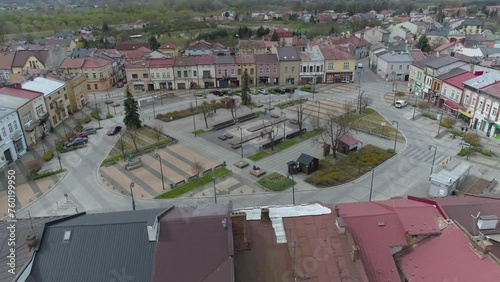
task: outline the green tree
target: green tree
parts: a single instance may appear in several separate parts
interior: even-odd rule
[[[429,41],[426,35],[425,34],[420,36],[416,45],[416,48],[420,49],[423,52],[430,52],[431,50],[429,43]]]
[[[125,116],[123,121],[125,125],[128,128],[135,129],[139,128],[143,125],[142,124],[138,110],[138,106],[137,102],[132,95],[128,88],[126,90],[126,98],[124,101],[124,106]]]
[[[261,37],[266,35],[265,32],[265,30],[262,25],[257,29],[256,34],[256,35],[258,38],[262,38]]]
[[[149,45],[151,50],[153,51],[157,50],[160,46],[160,45],[157,40],[155,36],[151,36],[149,39]]]
[[[274,41],[278,41],[280,40],[277,33],[274,31],[272,34],[271,39],[269,40]]]
[[[314,15],[311,14],[309,21],[311,23],[316,23],[314,16]]]
[[[107,23],[104,23],[102,26],[102,32],[104,32],[105,33],[109,31],[109,27]]]
[[[242,90],[241,94],[242,102],[243,105],[249,105],[252,103],[250,93],[249,95],[250,90],[248,85],[249,77],[247,71],[245,70],[242,77]]]

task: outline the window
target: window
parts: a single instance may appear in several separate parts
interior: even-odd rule
[[[138,74],[132,74],[132,79],[138,79]]]
[[[334,63],[328,63],[328,70],[333,70],[334,68]]]
[[[54,115],[52,118],[54,124],[57,124],[57,117]]]
[[[181,71],[177,71],[177,77],[181,77]]]
[[[94,89],[97,90],[98,89],[98,85],[96,84],[94,84]]]
[[[492,111],[492,116],[495,116],[496,117],[498,110],[495,106]]]
[[[19,139],[15,141],[14,142],[15,149],[17,153],[19,153],[23,151],[24,151],[25,148],[24,147],[23,142],[21,137],[20,139]]]
[[[490,105],[491,104],[486,104],[485,112],[487,113],[489,111]]]
[[[471,105],[474,106],[476,102],[476,99],[474,98],[473,97]]]
[[[184,71],[184,77],[188,77],[188,71]]]
[[[26,124],[30,122],[31,122],[32,118],[31,120],[31,113],[29,112],[23,115],[23,120],[24,124]]]
[[[12,134],[14,131],[12,124],[13,123],[10,123],[8,124],[9,132],[10,133]]]
[[[227,70],[224,70],[224,77],[227,77],[228,75],[228,74]]]
[[[393,70],[394,69],[394,65],[391,65],[391,68],[389,69]]]
[[[45,112],[43,111],[43,107],[42,105],[38,105],[35,110],[36,110],[36,112],[39,116],[43,114],[41,113]]]
[[[168,71],[167,76],[167,78],[170,78],[170,73]]]
[[[145,79],[149,78],[149,74],[145,73],[143,73],[143,78]]]
[[[241,75],[241,69],[238,69],[238,75]]]
[[[86,80],[87,79],[89,78],[89,74],[87,73],[85,73]]]
[[[193,71],[193,76],[196,77],[197,76],[197,72],[195,71]]]
[[[302,72],[307,72],[307,67],[305,66],[302,67]]]
[[[253,75],[254,73],[254,69],[252,67],[250,70],[250,74]]]
[[[16,130],[18,130],[18,125],[16,121],[13,122],[14,128]]]
[[[234,69],[231,69],[231,75],[234,75],[235,74]]]
[[[89,84],[87,84],[87,90],[91,90],[91,85]]]
[[[411,69],[410,68],[410,65],[407,65],[407,70]]]
[[[218,75],[222,75],[222,70],[220,68],[218,71]]]
[[[104,77],[103,73],[101,71],[100,76],[100,78],[103,79]]]
[[[295,67],[293,65],[291,68],[291,72],[294,73],[295,71]]]
[[[266,70],[266,74],[269,74],[270,72],[270,68],[267,68]]]
[[[344,70],[348,70],[350,67],[350,63],[348,62],[344,62]]]
[[[469,98],[471,97],[467,96],[466,96],[464,100],[464,104],[467,105],[469,104]]]
[[[96,73],[93,73],[93,77],[95,80],[96,76]]]
[[[5,127],[2,127],[2,134],[5,139],[7,135]]]
[[[263,69],[260,69],[259,72],[259,74],[263,74]]]
[[[276,75],[277,71],[277,68],[274,68],[274,72]]]
[[[162,73],[162,76],[163,78],[167,78],[167,74],[166,73]]]
[[[67,94],[64,94],[64,98],[67,99],[68,99],[68,98]]]
[[[402,70],[402,65],[399,65],[399,70]]]
[[[288,73],[288,67],[285,67],[285,73]]]

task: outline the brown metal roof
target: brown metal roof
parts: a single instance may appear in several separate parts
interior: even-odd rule
[[[189,207],[175,207],[159,217],[160,232],[154,255],[154,261],[152,281],[195,281],[218,282],[230,282],[234,281],[232,225],[229,213],[231,204],[225,205]]]
[[[29,57],[32,56],[36,57],[42,64],[46,63],[49,52],[50,51],[44,50],[35,50],[37,51],[29,50],[17,50],[15,54],[12,64],[12,67],[24,67],[25,64]]]

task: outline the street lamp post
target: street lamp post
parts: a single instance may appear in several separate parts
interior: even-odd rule
[[[94,92],[93,96],[94,95],[95,107],[95,111],[97,114],[97,104],[96,95]]]
[[[241,148],[240,150],[241,158],[243,158],[243,142],[242,137],[243,133],[242,132],[242,128],[239,126],[237,126],[237,130],[241,131],[240,132],[240,148]]]
[[[394,105],[396,101],[396,89],[397,91],[396,87],[395,78],[396,73],[394,72],[392,72],[393,76],[393,83],[392,87],[393,86],[392,90],[394,95]]]
[[[315,101],[318,103],[317,119],[317,125],[319,128],[320,118],[320,112],[321,104],[320,100]]]
[[[396,124],[396,132],[394,146],[394,152],[396,152],[397,139],[398,135],[399,122],[394,120],[392,122],[393,125]]]
[[[96,96],[97,95],[93,94],[94,95],[95,105],[95,114],[99,117],[97,118],[98,124],[99,129],[101,127],[100,122],[100,117],[98,113],[97,107],[97,103]]]
[[[109,105],[108,101],[108,97],[109,99],[111,95],[109,93],[105,95],[106,100],[105,103],[107,107],[108,117],[110,114]]]
[[[288,174],[287,176],[292,179],[292,202],[294,206],[295,204],[295,190],[294,185],[295,187],[294,175],[292,174]]]
[[[415,114],[417,106],[417,101],[418,95],[419,94],[415,93],[415,103],[414,107],[412,120],[416,119],[415,118]]]
[[[361,163],[362,153],[361,148],[359,148],[359,152],[358,167],[358,175],[360,175],[361,171],[361,166],[360,168]],[[362,141],[358,141],[359,144],[360,142],[361,146],[363,146],[363,142]]]
[[[437,150],[437,146],[433,145],[429,145],[428,149],[429,148],[430,151],[433,147],[434,148],[434,152],[432,164],[431,169],[430,175],[432,175],[435,161],[436,154]]]
[[[155,103],[156,95],[153,95],[153,119],[157,118],[156,117],[155,110]]]
[[[132,208],[135,212],[136,207],[135,206],[135,202],[132,188],[136,185],[135,184],[134,182],[131,182],[129,188],[130,186],[130,192],[132,200]]]
[[[162,185],[162,189],[165,190],[164,179],[162,167],[162,163],[161,156],[157,153],[155,153],[155,157],[159,160],[160,168],[161,175]]]
[[[359,114],[361,114],[362,95],[363,95],[361,91],[361,69],[359,69],[358,72],[358,94],[359,92],[358,97],[359,101],[358,102],[359,107],[358,110]]]
[[[436,137],[439,137],[440,132],[441,122],[443,114],[443,111],[440,111],[438,120],[438,131]]]
[[[281,112],[281,116],[282,115],[284,116],[283,125],[283,142],[286,138],[285,134],[286,119],[286,112]]]
[[[374,176],[374,169],[372,168],[369,169],[372,171],[371,183],[370,188],[369,200],[371,203],[372,197],[373,186]]]
[[[57,146],[56,139],[54,142],[56,153],[57,151],[57,156],[60,168],[60,170],[62,170],[62,166],[61,159]]]
[[[214,199],[216,205],[217,203],[217,193],[215,183],[216,178],[214,175],[212,178],[213,182],[214,195]]]
[[[312,92],[313,96],[312,94],[312,100],[314,100],[315,90],[316,82],[316,78],[317,77],[313,76],[313,94]]]

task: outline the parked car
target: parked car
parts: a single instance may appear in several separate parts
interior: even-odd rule
[[[408,103],[406,101],[402,100],[397,100],[394,105],[395,105],[396,108],[402,108],[408,105]]]
[[[282,88],[278,88],[276,92],[281,94],[285,94],[287,91],[287,89],[285,88],[280,87]]]
[[[265,89],[261,89],[257,92],[260,94],[264,95],[268,95],[270,93]]]
[[[92,126],[89,126],[84,128],[80,131],[86,133],[89,135],[94,134],[98,133],[97,132],[96,128]]]
[[[75,132],[72,136],[67,139],[70,141],[72,141],[78,138],[88,138],[88,133],[84,132]]]
[[[88,141],[88,139],[86,138],[75,138],[74,140],[70,141],[65,144],[65,147],[68,148],[76,146],[85,145]]]
[[[116,134],[120,132],[122,128],[121,126],[114,126],[112,127],[107,131],[107,135],[111,136]]]
[[[213,90],[212,93],[217,96],[223,96],[224,95],[223,92],[222,92],[218,90]]]
[[[119,81],[116,86],[118,88],[122,88],[124,85],[124,83],[120,81]]]
[[[231,96],[233,95],[233,91],[229,90],[225,90],[223,93],[224,95]]]
[[[250,89],[249,93],[253,95],[259,94],[257,93],[259,92],[255,89]]]
[[[127,84],[127,80],[128,79],[124,78],[120,81],[124,84]]]

